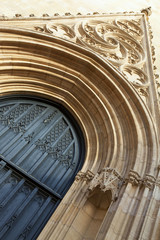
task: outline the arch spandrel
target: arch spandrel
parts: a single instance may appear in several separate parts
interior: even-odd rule
[[[93,52],[73,43],[51,36],[26,30],[1,28],[2,35],[1,40],[6,39],[2,45],[3,58],[4,60],[1,69],[1,96],[16,94],[31,94],[43,97],[59,102],[68,108],[73,114],[82,128],[85,137],[86,145],[86,160],[83,167],[84,172],[88,169],[94,172],[106,166],[115,168],[122,174],[127,173],[130,169],[134,169],[143,175],[148,167],[151,156],[156,162],[157,154],[157,139],[154,124],[147,108],[130,83],[124,77],[124,76],[109,63]],[[153,169],[149,168],[152,173],[154,173]]]

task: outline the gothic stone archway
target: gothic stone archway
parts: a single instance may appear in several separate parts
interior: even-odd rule
[[[109,239],[108,237],[111,233],[114,240],[119,231],[116,225],[117,219],[120,219],[121,232],[120,239],[129,231],[138,227],[137,225],[138,221],[134,221],[132,211],[134,211],[138,214],[147,207],[143,199],[150,196],[150,189],[154,184],[156,171],[155,167],[157,163],[158,149],[157,135],[155,125],[148,109],[132,84],[117,70],[108,62],[90,50],[71,42],[49,35],[29,30],[0,27],[3,34],[2,40],[5,39],[2,46],[3,56],[3,64],[1,67],[1,96],[7,96],[21,94],[38,96],[60,103],[70,111],[82,129],[85,140],[86,150],[86,154],[84,164],[74,183],[53,215],[39,237],[39,239],[52,239],[53,235],[57,239],[71,239],[76,233],[78,239],[81,239],[81,232],[76,231],[73,225],[77,215],[90,195],[88,193],[97,187],[103,191],[111,191],[113,204],[106,215],[97,235],[97,239]],[[124,213],[127,201],[132,204],[129,210]],[[138,196],[141,198],[134,209],[134,204]],[[143,224],[144,219],[139,219],[139,223]],[[115,231],[109,226],[113,225],[116,230]],[[128,219],[131,221],[127,228]],[[113,201],[118,198],[116,202]],[[120,189],[120,195],[118,195]]]

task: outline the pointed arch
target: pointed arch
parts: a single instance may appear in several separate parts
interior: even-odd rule
[[[1,67],[1,95],[22,94],[28,94],[47,98],[59,102],[72,112],[82,129],[85,137],[87,153],[83,170],[90,169],[94,172],[101,168],[108,166],[116,168],[123,175],[131,169],[138,171],[142,175],[150,169],[150,173],[154,171],[154,167],[157,156],[157,139],[154,124],[147,108],[131,84],[127,81],[123,75],[108,62],[96,54],[76,44],[48,35],[27,30],[1,28],[2,33],[1,40],[3,56],[3,63]],[[150,159],[153,160],[151,164]]]

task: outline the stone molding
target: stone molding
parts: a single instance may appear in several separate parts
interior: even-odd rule
[[[152,148],[149,149],[149,156],[156,153],[157,140],[153,123],[150,119],[150,113],[131,84],[109,63],[94,53],[76,44],[46,35],[28,30],[4,28],[0,27],[1,31],[1,40],[4,43],[2,47],[4,63],[6,64],[2,67],[3,75],[1,76],[3,83],[1,90],[2,96],[6,94],[19,94],[25,90],[26,94],[34,94],[48,97],[51,99],[56,99],[73,111],[84,131],[84,135],[86,135],[87,145],[92,147],[87,148],[88,153],[87,158],[87,163],[91,167],[86,166],[85,172],[88,169],[95,173],[96,164],[103,166],[109,166],[108,162],[121,172],[124,170],[128,172],[130,158],[128,157],[123,160],[127,149],[131,149],[129,153],[132,154],[132,165],[138,164],[140,158],[145,157],[146,161],[150,161],[146,152],[143,148],[137,148],[138,141],[142,141],[141,136],[146,136],[143,141],[142,145],[150,144],[150,139],[154,140],[153,148],[155,149],[152,154]],[[11,52],[8,43],[16,47]],[[124,148],[122,147],[126,139],[129,139]],[[12,57],[12,61],[8,60],[9,53]],[[131,130],[126,132],[126,126]],[[153,160],[158,158],[153,155]],[[20,58],[17,58],[17,54],[20,54]],[[111,147],[112,151],[106,150]],[[115,160],[120,156],[119,161]],[[8,74],[7,79],[4,74]],[[114,151],[114,157],[111,155]],[[93,161],[97,162],[92,165]]]
[[[91,181],[89,186],[89,190],[92,191],[97,187],[98,187],[102,190],[101,191],[105,192],[109,190],[112,192],[112,199],[113,201],[117,199],[118,197],[118,192],[121,185],[122,185],[123,179],[121,176],[115,169],[107,167],[108,168],[104,168],[96,174],[95,175],[93,179]]]
[[[108,167],[101,169],[100,171],[95,174],[94,174],[89,170],[85,171],[87,172],[85,173],[81,171],[78,173],[75,179],[76,183],[78,181],[84,181],[88,182],[88,188],[89,192],[91,192],[97,187],[99,187],[101,191],[105,192],[109,190],[112,192],[112,200],[115,201],[118,197],[118,193],[120,189],[120,188],[124,182],[124,181],[121,175],[115,169]]]
[[[148,16],[148,12],[152,13],[151,8],[151,7],[143,9],[140,11],[136,11],[138,12],[133,11],[115,12],[107,12],[103,13],[95,12],[91,12],[84,14],[83,14],[80,12],[79,12],[76,14],[72,14],[71,12],[67,12],[63,14],[64,15],[57,13],[52,14],[54,15],[49,15],[48,13],[44,13],[40,16],[37,16],[33,13],[31,13],[27,16],[22,15],[21,13],[16,13],[13,17],[5,15],[4,14],[0,15],[0,20],[16,20],[17,18],[21,20],[26,19],[44,19],[48,18],[49,19],[53,19],[58,17],[68,19],[68,17],[75,17],[88,16],[92,16],[99,15],[97,16],[108,15],[121,15],[119,14],[132,15],[139,14],[140,12],[146,14],[144,15]],[[150,13],[149,15],[151,15]]]
[[[85,182],[90,181],[94,178],[94,174],[89,170],[88,170],[85,172],[79,171],[75,178],[76,183],[77,182],[82,181],[87,181]]]
[[[151,111],[153,111],[154,106],[150,106],[149,102],[154,102],[153,97],[150,93],[150,88],[153,88],[154,82],[159,76],[155,73],[156,66],[152,66],[152,64],[155,60],[154,52],[154,48],[149,38],[152,38],[150,26],[145,20],[150,13],[150,8],[144,9],[140,13],[129,12],[109,14],[100,14],[96,12],[92,14],[82,15],[79,12],[75,17],[70,13],[65,13],[64,17],[56,13],[52,17],[45,13],[43,14],[41,18],[37,18],[32,12],[28,17],[24,17],[20,14],[16,13],[14,18],[8,18],[4,16],[0,16],[0,26],[27,29],[33,31],[37,31],[42,34],[50,35],[56,37],[72,42],[85,48],[92,51],[111,63],[116,69],[121,72],[130,83],[134,86],[138,93],[150,108]],[[155,87],[159,87],[158,81]]]
[[[128,177],[128,182],[129,182],[133,185],[137,185],[135,186],[140,185],[142,184],[142,179],[138,173],[139,172],[133,171],[135,170],[130,170]]]
[[[119,188],[120,186],[129,182],[130,183],[134,186],[144,186],[150,189],[153,189],[155,185],[160,185],[160,178],[157,178],[157,179],[153,176],[149,174],[147,174],[143,177],[140,176],[139,173],[133,170],[130,170],[127,178],[123,177],[119,174],[117,170],[109,167],[107,167],[100,170],[100,171],[95,174],[88,170],[85,172],[80,171],[77,175],[75,179],[76,183],[78,181],[84,181],[88,182],[89,186],[89,190],[93,191],[96,187],[99,187],[102,191],[113,190]]]
[[[133,170],[130,170],[127,178],[123,178],[118,172],[117,170],[109,167],[101,169],[101,170],[95,174],[88,170],[85,172],[80,171],[77,175],[75,179],[76,182],[83,181],[84,181],[88,182],[89,186],[88,190],[92,191],[97,187],[98,187],[103,191],[111,190],[113,194],[114,198],[117,197],[117,191],[119,187],[128,182],[132,184],[134,186],[144,186],[150,189],[153,189],[155,185],[160,185],[160,180],[158,177],[157,179],[153,176],[149,174],[147,174],[143,177],[140,176],[139,173]]]
[[[144,31],[142,27],[142,19],[138,16],[131,19],[127,18],[127,16],[120,16],[106,17],[107,18],[91,19],[84,19],[82,18],[77,21],[70,21],[69,24],[65,24],[62,20],[62,22],[47,21],[49,22],[42,26],[34,26],[34,30],[38,31],[68,40],[74,42],[83,46],[93,51],[109,61],[119,70],[124,74],[124,75],[134,86],[140,94],[146,97],[148,96],[148,91],[149,81],[148,77],[145,72],[146,64],[146,51],[145,47],[143,43],[144,39]]]
[[[144,183],[144,184],[147,188],[152,189],[154,188],[156,182],[156,178],[154,176],[147,174],[146,173],[144,180],[143,179]]]
[[[155,177],[149,174],[147,174],[143,177],[140,176],[139,173],[133,170],[130,170],[127,181],[131,183],[134,186],[144,186],[150,189],[150,190],[154,188],[155,184],[157,184],[157,181]]]
[[[133,197],[131,207],[136,206],[137,192],[141,192],[140,186],[147,188],[154,185],[154,175],[158,157],[158,139],[154,121],[148,109],[137,93],[134,88],[119,71],[95,52],[88,49],[73,42],[53,36],[42,32],[34,31],[32,23],[30,30],[13,28],[9,26],[9,21],[6,21],[7,27],[0,27],[4,63],[1,74],[1,92],[2,96],[9,94],[31,94],[58,101],[68,108],[73,114],[82,128],[85,136],[86,144],[86,156],[84,165],[81,172],[77,175],[75,183],[66,195],[66,197],[55,213],[53,217],[58,216],[60,221],[62,216],[70,218],[72,212],[77,215],[79,205],[85,201],[89,193],[97,187],[102,191],[111,191],[114,201],[121,188],[123,202],[120,197],[116,204],[119,209],[116,213],[115,228],[118,233],[117,221],[122,215],[122,224],[124,223],[122,214],[121,207],[126,205],[126,200],[130,199],[127,192],[131,189]],[[130,186],[122,186],[130,180],[121,178],[123,177],[116,171],[123,172],[125,177],[130,173],[131,178],[135,178],[133,185],[138,180],[137,188]],[[146,178],[141,176],[144,172],[148,171],[148,165],[151,174]],[[142,205],[147,201],[142,201],[138,211],[143,210]],[[52,223],[52,219],[46,226],[44,230],[47,234],[47,227]],[[59,220],[58,227],[62,227],[64,235],[65,233],[64,228]],[[130,210],[127,209],[126,223],[130,214]],[[139,171],[139,174],[133,170],[129,171],[131,166]],[[102,170],[97,173],[96,172],[101,166]],[[129,230],[121,225],[126,232]],[[115,169],[105,167],[114,166]],[[109,222],[114,225],[114,220]],[[64,237],[60,237],[56,239],[64,239]],[[68,209],[66,215],[63,213]],[[149,190],[145,189],[145,194]],[[122,204],[118,205],[119,200]],[[131,227],[128,223],[126,226]],[[144,205],[144,209],[148,208]],[[74,203],[76,206],[74,210]]]
[[[112,200],[114,201],[118,198],[118,194],[122,185],[123,185],[129,182],[130,183],[134,186],[142,187],[146,187],[151,190],[156,186],[154,185],[160,185],[160,180],[149,174],[147,174],[143,177],[140,176],[139,173],[133,170],[130,170],[127,178],[123,178],[118,172],[117,170],[109,167],[107,167],[100,170],[100,171],[95,174],[88,170],[85,172],[80,171],[77,175],[75,179],[76,183],[78,181],[86,181],[88,184],[88,189],[89,191],[93,191],[96,187],[99,187],[101,191],[105,192],[109,189],[112,193]]]

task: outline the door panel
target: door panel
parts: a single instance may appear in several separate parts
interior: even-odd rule
[[[41,228],[40,227],[45,224],[51,215],[58,203],[59,203],[60,199],[48,193],[43,187],[37,186],[31,181],[20,174],[7,163],[2,160],[0,162],[0,239],[4,240],[17,239],[32,239],[37,236],[40,232]],[[32,228],[32,227],[34,227],[34,232]],[[29,234],[30,238],[27,238]]]
[[[40,101],[22,98],[13,98],[11,99],[3,99],[0,103],[0,153],[2,156],[0,171],[0,239],[10,240],[25,239],[36,239],[46,222],[66,192],[73,180],[82,163],[83,149],[79,134],[75,127],[73,122],[56,106]]]
[[[11,162],[23,169],[27,173],[31,175],[49,187],[54,190],[57,184],[56,182],[60,179],[62,185],[66,183],[66,177],[68,180],[68,172],[72,175],[77,167],[79,151],[78,142],[75,131],[68,120],[66,118],[58,109],[52,106],[52,107],[46,104],[31,100],[26,101],[24,100],[14,100],[10,103],[1,103],[0,110],[0,126],[3,132],[0,137],[0,153],[5,157],[6,161]],[[63,193],[59,188],[59,194]]]

